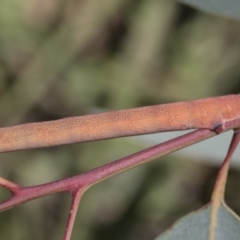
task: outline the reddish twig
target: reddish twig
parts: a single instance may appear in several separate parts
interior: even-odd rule
[[[240,120],[238,119],[226,124],[220,127],[216,132],[206,129],[197,130],[192,132],[152,147],[134,154],[128,156],[113,162],[89,171],[72,177],[40,185],[28,187],[23,187],[7,180],[3,178],[0,178],[0,185],[10,191],[12,194],[9,198],[0,203],[0,212],[31,200],[52,194],[65,191],[70,193],[72,196],[72,202],[67,223],[64,240],[70,240],[71,235],[79,203],[82,195],[89,187],[102,180],[137,166],[153,159],[167,154],[201,141],[213,136],[220,132],[235,128],[240,125]]]

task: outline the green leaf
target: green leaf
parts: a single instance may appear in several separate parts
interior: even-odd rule
[[[222,16],[240,19],[240,1],[238,0],[214,0],[216,1],[210,0],[179,0],[179,2],[181,2],[199,9],[209,13],[216,14]]]
[[[188,215],[184,217],[178,221],[168,230],[160,236],[159,236],[154,240],[210,240],[209,236],[210,232],[214,232],[215,236],[213,240],[240,240],[240,219],[232,210],[227,207],[225,203],[222,203],[218,209],[218,216],[215,221],[215,228],[210,229],[210,223],[215,220],[211,218],[211,213],[212,207],[210,204],[199,210]]]

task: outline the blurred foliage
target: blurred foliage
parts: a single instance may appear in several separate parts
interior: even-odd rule
[[[239,22],[204,14],[170,0],[143,0],[139,1],[121,0],[88,1],[74,0],[21,0],[3,0],[0,4],[0,122],[2,127],[26,122],[51,120],[71,116],[95,113],[99,111],[128,108],[174,101],[187,100],[239,92],[240,28]],[[96,240],[105,239],[145,240],[152,239],[169,226],[175,219],[207,202],[209,198],[210,180],[216,173],[211,167],[185,159],[175,159],[171,156],[137,168],[101,183],[89,190],[83,198],[77,218],[72,239]],[[147,147],[128,138],[57,147],[49,149],[35,150],[1,154],[0,158],[0,175],[12,181],[25,185],[33,185],[55,180],[74,175],[104,164]],[[66,194],[58,194],[41,199],[36,200],[0,214],[0,239],[50,240],[61,239],[65,226],[70,199]],[[8,194],[1,190],[0,196],[3,200]]]

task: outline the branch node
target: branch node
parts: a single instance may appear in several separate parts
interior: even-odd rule
[[[10,191],[13,195],[17,194],[21,189],[21,186],[4,178],[0,177],[0,186],[1,186],[6,189]]]

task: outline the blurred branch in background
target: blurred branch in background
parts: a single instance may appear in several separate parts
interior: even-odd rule
[[[239,92],[240,24],[235,21],[207,15],[169,0],[119,1],[121,0],[90,1],[72,0],[68,1],[10,0],[0,2],[0,124],[4,126],[27,122],[49,120],[113,109],[120,109],[167,102],[194,99],[210,96]],[[98,185],[86,194],[81,205],[72,239],[96,240],[103,239],[150,239],[157,235],[177,218],[185,213],[197,208],[207,201],[210,180],[215,173],[215,169],[200,162],[201,156],[179,158],[175,155],[149,164],[130,171]],[[148,143],[126,138],[120,139],[58,147],[49,149],[25,151],[0,155],[0,175],[25,186],[59,179],[88,170],[144,148]],[[0,214],[0,232],[2,239],[52,239],[60,239],[64,229],[69,203],[66,196],[53,195]],[[0,190],[0,197],[4,198],[5,191]],[[195,157],[199,162],[190,160]]]
[[[16,119],[17,117],[22,116],[30,109],[35,102],[40,100],[51,84],[59,74],[62,74],[64,70],[68,65],[77,55],[83,51],[87,44],[96,33],[102,28],[117,9],[120,4],[120,1],[105,1],[94,4],[90,1],[73,6],[70,5],[75,3],[69,3],[68,9],[66,9],[65,16],[60,26],[53,30],[43,41],[39,48],[32,52],[27,65],[17,77],[16,75],[16,81],[6,93],[2,96],[0,104],[1,112],[1,118],[2,122],[9,122],[9,117]],[[24,9],[24,6],[19,6],[23,9]],[[6,3],[6,5],[10,5],[10,3]]]

